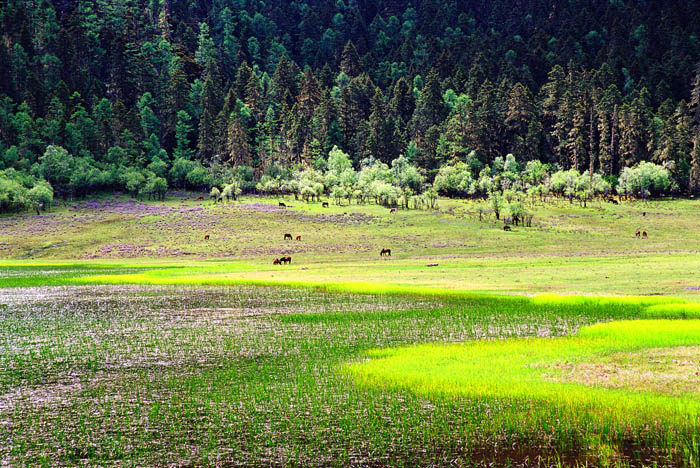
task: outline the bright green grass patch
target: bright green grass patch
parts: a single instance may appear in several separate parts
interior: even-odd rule
[[[444,397],[452,395],[480,399],[503,399],[540,402],[560,408],[567,417],[597,422],[600,426],[612,425],[639,426],[650,423],[667,425],[676,429],[696,426],[700,411],[700,401],[693,395],[672,396],[665,393],[627,389],[609,389],[568,382],[556,363],[593,363],[612,353],[633,352],[650,348],[663,348],[700,345],[700,321],[639,320],[604,323],[582,328],[576,336],[557,338],[534,338],[468,342],[460,344],[432,344],[370,351],[368,361],[349,365],[344,368],[363,385],[411,389],[419,394],[434,395]]]
[[[700,319],[700,303],[674,303],[672,304],[660,304],[651,306],[645,309],[644,315],[649,318],[666,318],[689,319]]]

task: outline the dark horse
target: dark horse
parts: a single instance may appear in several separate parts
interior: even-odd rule
[[[289,233],[285,233],[284,236],[284,240],[292,240],[293,238],[291,234]]]
[[[380,256],[391,256],[391,249],[382,249],[380,252]]]
[[[208,234],[207,233],[204,237],[204,240],[208,240],[210,239],[210,235]]]
[[[512,228],[510,226],[506,225],[504,225],[503,228],[504,231],[512,231]]]
[[[279,202],[279,207],[286,207],[286,204],[282,202]]]
[[[642,233],[642,237],[643,239],[647,239],[648,238],[647,233],[648,232],[644,231]]]
[[[323,202],[322,205],[323,208],[327,208],[329,207],[329,203],[327,202]]]
[[[279,260],[280,264],[291,264],[292,260],[290,256],[286,256],[288,257],[281,257]]]

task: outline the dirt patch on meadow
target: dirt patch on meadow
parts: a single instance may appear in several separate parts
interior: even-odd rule
[[[656,348],[633,352],[615,353],[606,356],[598,362],[558,363],[549,366],[553,371],[546,376],[549,380],[582,384],[591,387],[601,387],[615,389],[630,389],[640,391],[649,391],[673,395],[692,394],[700,394],[700,345],[690,347]]]

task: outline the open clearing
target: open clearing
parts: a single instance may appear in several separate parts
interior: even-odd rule
[[[268,200],[249,199],[229,206],[202,205],[191,199],[151,204],[109,199],[69,205],[41,224],[33,215],[0,218],[0,363],[0,466],[552,466],[556,465],[697,466],[700,459],[700,366],[699,246],[697,202],[687,200],[595,206],[586,210],[563,203],[541,206],[533,228],[504,233],[499,222],[479,218],[477,202],[441,201],[441,212],[401,212],[394,214],[375,206],[322,208],[301,203],[281,211]],[[290,254],[293,265],[273,266],[271,259]],[[648,241],[634,239],[634,229],[643,226],[650,234]],[[281,240],[285,232],[303,236],[301,242]],[[393,257],[379,259],[380,248],[391,248]]]
[[[171,266],[175,270],[151,271],[133,281],[166,282],[178,281],[220,284],[230,284],[242,281],[281,284],[295,281],[303,283],[362,283],[504,293],[660,294],[691,298],[700,296],[700,228],[700,204],[693,200],[626,202],[620,205],[592,201],[586,209],[562,200],[530,206],[535,215],[533,227],[504,232],[485,202],[440,200],[438,212],[402,211],[395,213],[376,205],[323,207],[319,204],[285,199],[290,208],[278,208],[276,200],[252,198],[224,205],[198,201],[192,196],[180,196],[167,202],[149,203],[110,197],[74,203],[46,216],[26,215],[0,218],[0,254],[5,266],[58,265],[79,270],[99,264],[112,268],[132,267]],[[283,267],[271,265],[273,258],[291,255],[293,264]],[[635,239],[634,231],[641,228],[649,232],[649,239]],[[286,232],[303,236],[301,241],[282,241]],[[379,258],[381,248],[392,248],[392,258]]]

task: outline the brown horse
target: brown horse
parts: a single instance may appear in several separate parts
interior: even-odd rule
[[[397,209],[395,208],[391,208],[390,211],[390,213],[396,213],[397,211]]]
[[[329,207],[329,203],[327,202],[323,202],[322,205],[323,208],[327,208]]]
[[[288,257],[281,257],[279,260],[281,265],[282,264],[291,264],[292,261],[291,256],[286,256]]]
[[[648,238],[647,233],[648,232],[644,231],[642,233],[642,237],[643,239],[647,239]]]
[[[284,236],[284,240],[292,240],[293,238],[291,234],[289,233],[285,233]]]
[[[640,238],[641,233],[640,230],[637,230],[635,233],[635,237],[638,238]]]
[[[197,199],[199,201],[204,200],[204,196],[200,195]]]
[[[297,235],[296,237],[296,241],[301,241],[302,237],[301,235]]]
[[[503,228],[503,230],[508,232],[512,231],[512,228],[509,226],[508,225],[504,225]]]
[[[207,233],[204,237],[204,240],[208,240],[210,239],[210,235],[208,234]]]
[[[273,265],[280,265],[281,262],[280,261],[278,258],[275,258],[273,261]]]
[[[387,249],[383,248],[380,252],[380,256],[391,256],[391,249]]]

